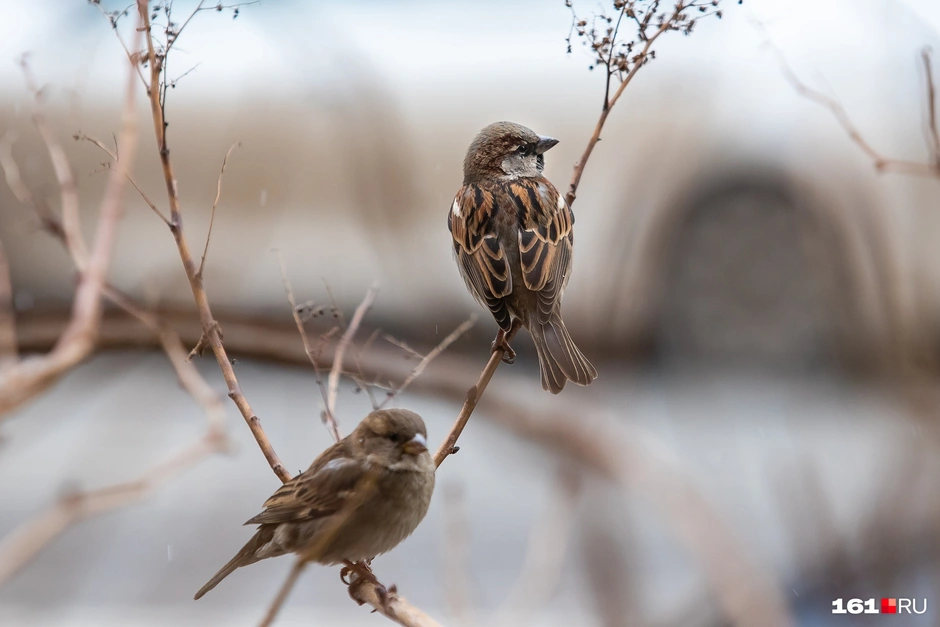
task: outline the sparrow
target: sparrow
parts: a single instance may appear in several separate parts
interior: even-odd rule
[[[391,550],[411,534],[427,513],[435,483],[435,466],[427,448],[425,424],[419,415],[409,410],[395,408],[373,411],[362,420],[353,432],[321,453],[308,469],[281,486],[264,504],[264,510],[244,524],[259,526],[255,534],[230,561],[217,572],[194,596],[197,600],[236,569],[272,557],[295,552],[300,559],[326,565],[362,563]]]
[[[511,364],[515,355],[507,340],[520,325],[528,330],[534,342],[540,365],[542,388],[558,394],[569,380],[581,385],[589,385],[597,376],[596,370],[575,345],[561,317],[562,295],[571,273],[574,216],[563,196],[543,175],[544,153],[558,143],[557,139],[540,135],[521,125],[504,121],[494,123],[481,130],[469,146],[463,165],[463,182],[448,213],[448,223],[458,268],[472,296],[492,313],[499,327],[493,350],[505,350],[504,361]]]

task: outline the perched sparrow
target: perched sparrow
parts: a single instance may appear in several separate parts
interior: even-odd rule
[[[414,531],[427,512],[435,483],[435,466],[427,450],[425,423],[418,414],[404,409],[384,409],[368,414],[352,433],[323,452],[308,469],[280,487],[264,504],[265,510],[244,524],[260,524],[254,536],[193,598],[199,599],[237,568],[271,557],[295,552],[302,559],[324,564],[359,562],[390,551]]]
[[[589,385],[598,373],[571,340],[561,316],[561,298],[570,274],[572,260],[574,216],[561,194],[542,174],[545,151],[557,144],[559,140],[538,135],[526,127],[511,122],[496,122],[483,129],[472,142],[465,157],[463,185],[456,195],[448,216],[458,268],[473,296],[493,314],[500,328],[493,347],[505,349],[507,364],[512,362],[514,354],[506,338],[519,325],[525,327],[533,338],[540,363],[542,387],[557,395],[569,380],[581,385]]]

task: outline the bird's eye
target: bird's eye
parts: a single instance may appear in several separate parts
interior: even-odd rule
[[[516,152],[520,154],[525,154],[526,150],[526,148],[523,144],[516,149]]]
[[[399,443],[402,441],[402,437],[400,434],[396,433],[392,433],[388,435],[388,437],[393,443]]]

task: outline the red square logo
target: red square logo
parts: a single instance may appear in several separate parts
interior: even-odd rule
[[[893,614],[897,613],[897,600],[894,598],[881,598],[881,613],[886,614]]]

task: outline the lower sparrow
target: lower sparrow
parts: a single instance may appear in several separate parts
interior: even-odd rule
[[[361,562],[390,551],[414,531],[427,512],[435,483],[435,467],[427,448],[425,424],[418,414],[404,409],[376,410],[366,416],[352,433],[327,449],[304,471],[283,485],[265,502],[263,511],[244,524],[260,524],[255,534],[241,550],[195,594],[195,600],[200,598],[236,569],[267,558],[295,552],[303,560],[326,564]]]
[[[500,328],[493,348],[506,350],[505,360],[511,363],[514,354],[506,339],[519,326],[525,327],[533,338],[540,365],[542,388],[558,394],[569,380],[587,386],[597,377],[597,371],[574,344],[561,317],[562,295],[570,275],[572,261],[574,216],[564,198],[542,174],[545,152],[559,142],[554,138],[540,136],[524,126],[508,122],[498,122],[485,127],[471,143],[464,161],[464,181],[448,213],[448,222],[459,270],[473,296],[493,314]]]

